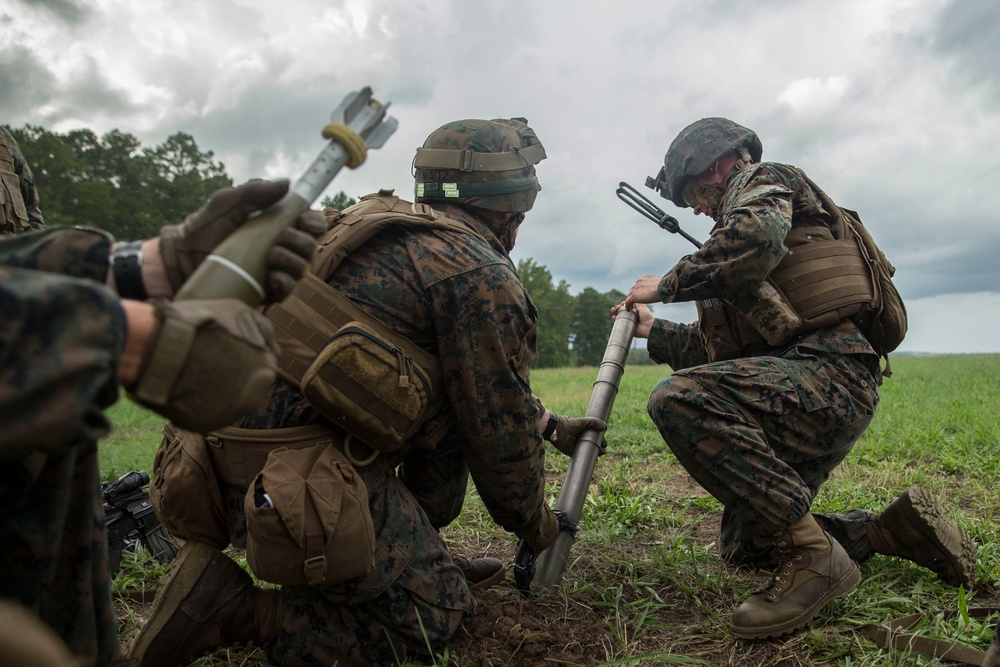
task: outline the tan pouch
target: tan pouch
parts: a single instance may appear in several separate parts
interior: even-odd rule
[[[749,299],[746,303],[736,302],[731,304],[770,346],[780,346],[801,331],[802,320],[788,300],[775,286],[771,280],[764,280],[753,299]]]
[[[713,362],[732,359],[740,355],[740,344],[735,336],[732,324],[727,316],[724,304],[717,298],[696,301],[700,331],[709,361]]]
[[[432,397],[431,385],[426,372],[403,349],[388,342],[371,328],[360,322],[352,321],[339,328],[302,376],[300,388],[304,396],[331,421],[373,448],[383,451],[394,451],[418,433],[427,416]]]
[[[223,550],[230,542],[226,523],[221,492],[213,468],[206,441],[203,436],[168,423],[163,428],[164,437],[154,457],[153,478],[149,488],[150,501],[161,524],[176,538],[201,542]]]
[[[357,471],[333,443],[300,449],[278,448],[270,453],[264,466],[245,496],[245,511],[247,519],[247,561],[254,573],[263,580],[282,585],[306,584],[310,585],[333,584],[368,574],[373,569],[375,542],[373,525],[369,509],[367,488]]]

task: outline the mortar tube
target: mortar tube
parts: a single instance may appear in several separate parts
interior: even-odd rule
[[[637,312],[622,309],[618,313],[600,366],[586,413],[586,417],[596,417],[607,422],[610,415],[638,320]],[[579,521],[599,454],[603,433],[588,429],[579,436],[561,489],[554,508],[564,511],[569,519],[575,523]],[[572,532],[563,528],[552,545],[538,555],[532,587],[533,591],[558,587],[567,563],[570,549],[575,539]]]

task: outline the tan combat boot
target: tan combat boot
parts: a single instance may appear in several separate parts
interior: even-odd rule
[[[452,556],[454,563],[462,570],[469,588],[473,592],[485,590],[502,581],[505,575],[505,569],[503,563],[498,559],[489,557],[476,559],[471,559],[460,556]]]
[[[867,534],[870,545],[876,553],[904,558],[935,572],[940,579],[951,585],[971,588],[974,582],[977,554],[975,544],[964,530],[946,517],[941,506],[933,495],[920,487],[914,486],[909,488],[867,524]]]
[[[178,553],[161,580],[152,611],[146,623],[136,631],[128,645],[130,658],[136,658],[143,667],[180,667],[189,665],[194,659],[219,647],[250,644],[265,645],[277,637],[283,615],[283,596],[280,590],[265,590],[255,587],[250,576],[234,561],[217,549],[201,543],[187,542]]]
[[[808,514],[775,539],[775,546],[782,555],[781,562],[768,586],[752,595],[734,611],[730,624],[730,633],[736,637],[754,639],[781,636],[807,625],[827,602],[852,592],[858,585],[861,578],[860,570],[840,544],[825,533],[811,514]]]

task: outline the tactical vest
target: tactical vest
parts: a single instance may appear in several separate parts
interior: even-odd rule
[[[753,297],[723,301],[713,299],[697,302],[701,332],[710,360],[717,361],[744,356],[763,346],[777,347],[801,335],[853,317],[878,354],[884,357],[898,345],[906,331],[906,313],[901,300],[890,279],[895,270],[874,243],[855,213],[839,207],[817,186],[806,178],[835,222],[832,230],[825,226],[793,225],[786,237],[785,244],[789,251]]]
[[[16,173],[12,148],[9,137],[5,131],[0,131],[0,234],[16,234],[28,229],[28,216],[26,206],[23,199],[20,187],[20,179]]]
[[[343,371],[345,361],[325,360],[336,337],[352,332],[359,341],[365,336],[389,343],[386,355],[395,355],[398,360],[398,386],[413,382],[425,383],[430,405],[420,418],[412,437],[414,446],[431,448],[455,421],[446,395],[439,359],[389,328],[331,287],[326,281],[346,257],[379,232],[391,227],[448,229],[482,238],[476,231],[459,221],[440,215],[427,204],[411,203],[393,195],[391,190],[381,190],[376,194],[362,197],[359,203],[341,212],[328,211],[331,227],[320,239],[310,270],[286,299],[265,309],[264,314],[272,321],[281,350],[278,360],[279,376],[297,388],[329,419],[350,431],[350,417],[332,409],[324,411],[321,404],[326,396],[335,393],[362,404],[367,422],[377,421],[388,428],[397,423],[394,432],[399,439],[412,426],[406,422],[411,419],[392,397],[375,388],[363,389]],[[324,389],[318,392],[304,385],[319,377]],[[383,450],[392,449],[392,444],[381,445],[359,435],[368,444]],[[390,379],[384,384],[392,385],[394,380]]]

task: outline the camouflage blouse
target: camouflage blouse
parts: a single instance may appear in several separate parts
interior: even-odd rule
[[[719,220],[708,239],[699,250],[684,257],[661,278],[657,292],[663,302],[682,302],[718,298],[732,299],[739,296],[755,294],[763,282],[789,251],[783,241],[793,225],[832,225],[831,217],[824,211],[817,195],[806,183],[802,171],[793,166],[775,163],[758,163],[739,172],[730,184],[721,203]],[[708,362],[698,324],[680,324],[657,318],[648,339],[649,354],[655,361],[668,364],[675,370]],[[785,344],[781,349],[796,346],[842,354],[875,354],[862,333],[852,322],[844,320],[837,325],[806,333]],[[780,349],[762,348],[756,354],[778,354]]]
[[[35,450],[49,452],[78,443],[70,441],[82,435],[93,443],[110,428],[102,410],[118,398],[116,374],[125,339],[125,318],[116,296],[103,285],[112,239],[102,232],[72,228],[27,233],[0,239],[0,435],[0,459],[18,459]]]
[[[486,224],[461,207],[435,204],[435,209],[474,228],[487,242],[473,235],[447,229],[414,230],[401,227],[382,231],[343,261],[327,282],[382,322],[440,359],[447,393],[457,418],[452,433],[463,441],[462,452],[480,496],[496,522],[515,534],[535,530],[544,518],[544,447],[539,431],[540,408],[533,398],[528,381],[528,367],[535,353],[537,313],[506,251]],[[240,422],[243,428],[278,428],[322,421],[297,390],[279,379],[263,407]],[[401,461],[407,452],[405,448],[391,455]],[[414,474],[410,460],[408,474]]]

